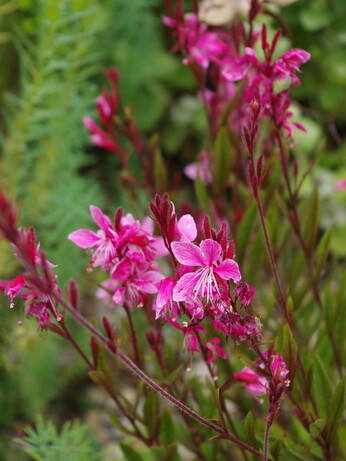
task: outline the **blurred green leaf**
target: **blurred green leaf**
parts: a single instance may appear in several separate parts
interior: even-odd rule
[[[232,151],[228,136],[228,132],[225,128],[221,128],[218,133],[216,139],[214,147],[214,156],[215,162],[214,169],[214,188],[217,195],[222,195],[225,191],[225,190],[230,173],[230,171],[232,160]]]

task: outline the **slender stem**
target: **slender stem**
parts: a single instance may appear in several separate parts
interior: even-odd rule
[[[261,226],[263,232],[267,250],[271,265],[276,285],[280,303],[285,319],[290,326],[292,326],[291,317],[288,315],[287,308],[280,277],[278,271],[273,249],[270,240],[265,220],[264,213],[261,201],[257,193],[255,197],[259,214]]]
[[[134,356],[134,362],[139,366],[141,366],[141,358],[139,352],[137,336],[132,317],[130,310],[130,309],[127,305],[123,305],[124,309],[126,313],[131,334],[131,340],[133,348]]]
[[[78,344],[70,333],[65,324],[63,320],[60,324],[65,334],[65,338],[69,341],[78,353],[88,366],[90,369],[94,369],[94,367],[92,363],[82,350]]]

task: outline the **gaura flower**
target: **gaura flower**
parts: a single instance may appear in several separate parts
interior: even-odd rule
[[[199,266],[200,268],[195,271],[185,273],[178,281],[173,290],[173,300],[178,302],[187,300],[192,297],[198,298],[202,298],[206,296],[208,301],[213,299],[216,295],[220,296],[220,290],[219,285],[222,281],[231,279],[235,282],[240,281],[241,277],[238,265],[233,259],[226,259],[220,262],[222,250],[221,245],[217,242],[211,239],[205,239],[198,246],[189,242],[172,242],[172,250],[178,262],[185,266]]]
[[[118,236],[108,216],[106,216],[97,206],[90,206],[90,211],[93,219],[100,229],[97,233],[86,229],[80,229],[69,234],[68,238],[78,246],[84,249],[95,248],[91,262],[91,265],[95,267],[109,264],[116,256],[116,252]]]

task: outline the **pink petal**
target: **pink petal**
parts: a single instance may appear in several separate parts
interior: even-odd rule
[[[78,246],[85,249],[90,248],[100,241],[100,237],[92,231],[84,229],[80,229],[75,231],[68,235],[68,238]]]
[[[167,278],[161,281],[158,293],[156,300],[156,306],[161,307],[168,303],[171,300],[174,286],[174,279],[170,278]]]
[[[199,281],[200,275],[198,272],[191,272],[182,276],[177,283],[173,290],[173,301],[178,302],[183,301],[191,297],[193,289]]]
[[[200,244],[200,248],[202,251],[203,255],[204,265],[211,265],[217,261],[220,257],[222,248],[220,244],[214,240],[210,239],[204,239]]]
[[[218,267],[214,268],[214,272],[218,274],[222,279],[227,280],[231,279],[236,283],[240,281],[242,277],[240,273],[238,264],[233,260],[231,259],[225,259]]]
[[[110,227],[112,227],[112,224],[108,216],[105,215],[100,208],[90,205],[90,210],[92,217],[94,221],[100,228],[102,230],[106,233],[108,233],[109,226]]]
[[[188,214],[186,214],[181,217],[178,222],[178,228],[181,234],[183,240],[187,240],[191,242],[195,240],[197,236],[197,228],[194,220],[192,216]]]
[[[254,395],[262,395],[266,394],[268,386],[267,380],[265,378],[261,377],[259,377],[259,383],[250,384],[246,384],[245,387],[247,390],[249,392]]]
[[[157,285],[164,277],[163,275],[156,271],[148,271],[141,275],[140,282],[138,285],[141,286],[142,289],[144,293],[151,294],[157,293],[158,291]]]
[[[172,242],[171,246],[174,254],[177,260],[182,264],[188,266],[205,266],[204,260],[201,249],[197,246],[189,242]]]
[[[186,165],[184,169],[184,173],[189,179],[194,180],[197,178],[199,170],[199,165],[196,163],[193,163]]]

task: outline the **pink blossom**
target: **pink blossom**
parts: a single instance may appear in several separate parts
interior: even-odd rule
[[[225,310],[220,317],[212,321],[213,327],[228,337],[230,337],[236,342],[249,340],[256,339],[260,338],[261,334],[260,330],[262,325],[255,316],[249,314],[242,316],[236,312],[230,312]]]
[[[212,182],[212,173],[210,167],[208,156],[206,152],[202,152],[198,155],[198,159],[197,163],[192,163],[185,166],[184,172],[187,177],[192,180],[196,180],[196,178],[200,178],[203,182],[206,185]]]
[[[249,284],[244,282],[239,282],[236,286],[233,292],[241,301],[244,306],[248,306],[253,298],[256,292],[255,288]]]
[[[338,181],[337,181],[334,186],[334,189],[338,191],[341,190],[345,189],[346,187],[346,179],[342,179]]]
[[[208,31],[207,25],[200,22],[197,16],[193,13],[189,13],[184,16],[183,24],[174,19],[164,17],[163,21],[168,27],[172,28],[177,38],[177,44],[174,50],[183,49],[187,57],[183,61],[186,65],[194,62],[204,69],[208,68],[210,62],[217,62],[222,56],[226,55],[229,49],[227,42],[227,34],[220,32]]]
[[[106,216],[97,206],[90,206],[90,211],[93,219],[100,229],[97,233],[84,229],[80,229],[69,234],[68,238],[80,247],[84,249],[95,248],[91,262],[90,262],[93,267],[102,266],[107,266],[117,255],[116,250],[118,246],[118,235],[113,226],[108,216]]]
[[[173,291],[176,281],[174,278],[164,278],[159,284],[158,294],[153,304],[153,308],[156,314],[155,318],[157,319],[162,316],[170,313],[174,320],[178,315],[179,307],[178,303],[174,302],[172,298]]]
[[[206,343],[206,347],[208,351],[208,357],[206,363],[207,364],[215,364],[217,360],[218,357],[225,359],[227,359],[227,356],[225,352],[221,346],[220,347],[221,341],[219,338],[215,337],[213,338],[212,338]]]
[[[191,215],[187,214],[185,214],[178,220],[176,228],[176,233],[179,240],[192,242],[196,239],[197,235],[197,227],[195,221]]]
[[[90,139],[92,143],[99,147],[115,152],[119,152],[119,147],[117,143],[112,139],[108,133],[100,128],[94,121],[94,120],[89,117],[84,117],[82,120],[84,125],[88,128],[91,133]]]
[[[173,300],[178,302],[187,300],[191,297],[198,297],[202,298],[206,296],[208,301],[213,298],[216,294],[220,295],[219,283],[223,280],[231,280],[238,282],[241,278],[238,265],[233,259],[226,259],[220,262],[222,250],[221,244],[211,239],[205,239],[200,243],[200,247],[189,242],[172,242],[172,250],[177,260],[184,266],[198,266],[201,268],[196,271],[186,273],[179,279],[173,291]]]
[[[250,367],[245,366],[241,371],[234,374],[233,378],[246,383],[245,387],[248,392],[254,395],[262,395],[266,394],[269,386],[268,382],[266,378],[259,375],[249,368]]]

